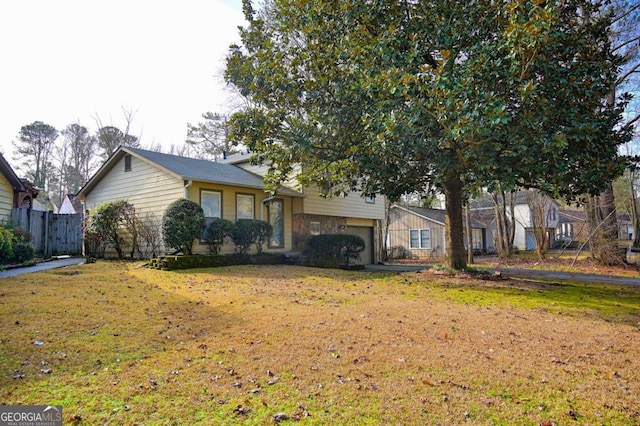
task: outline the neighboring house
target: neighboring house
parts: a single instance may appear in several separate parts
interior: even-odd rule
[[[82,204],[77,198],[75,194],[67,194],[64,199],[60,208],[58,212],[60,214],[82,214],[84,213]]]
[[[582,243],[586,242],[589,236],[586,220],[586,212],[583,210],[577,210],[561,209],[559,213],[560,220],[556,232],[556,239],[560,240],[566,243],[573,241],[578,243]],[[633,240],[635,236],[631,218],[626,214],[617,213],[618,233],[618,240]]]
[[[26,189],[22,182],[17,176],[2,154],[0,154],[0,223],[5,223],[11,220],[12,208],[19,206],[20,194],[26,194]]]
[[[394,205],[389,209],[388,227],[388,247],[392,249],[391,257],[411,257],[424,258],[441,256],[445,254],[447,249],[445,242],[445,210]],[[473,250],[487,250],[487,236],[485,225],[479,221],[472,219]],[[463,224],[466,233],[466,224],[463,220]]]
[[[21,182],[25,190],[20,192],[17,195],[17,199],[14,207],[25,208],[28,210],[32,209],[34,204],[38,202],[36,199],[39,193],[39,188],[35,187],[30,181],[20,178]]]
[[[549,239],[549,246],[553,246],[555,242],[556,231],[559,221],[559,204],[553,199],[541,195],[534,190],[516,192],[514,200],[515,204],[514,213],[515,230],[514,239],[514,248],[529,250],[534,250],[536,246],[536,239],[533,231],[534,223],[538,208],[542,215]],[[487,247],[494,247],[497,236],[494,208],[494,202],[490,196],[485,196],[471,201],[472,217],[486,224],[489,242]],[[506,208],[508,213],[510,209]]]
[[[314,235],[343,233],[358,235],[365,241],[365,249],[360,255],[360,262],[366,264],[375,263],[379,258],[379,238],[380,222],[385,218],[385,200],[384,196],[372,197],[363,197],[358,194],[353,193],[343,197],[325,198],[320,195],[320,190],[317,186],[303,187],[293,177],[286,185],[294,189],[304,197],[293,199],[293,250],[300,251],[305,250],[309,237]],[[268,171],[267,167],[252,164],[250,153],[233,155],[223,161],[227,164],[231,164],[264,177]]]
[[[152,216],[159,223],[168,205],[179,198],[186,198],[201,204],[207,219],[223,218],[234,222],[238,219],[252,218],[270,221],[275,231],[264,251],[283,252],[300,251],[304,248],[302,242],[310,235],[323,232],[357,232],[364,228],[373,235],[374,220],[365,218],[360,212],[365,204],[364,198],[358,206],[350,206],[353,200],[341,199],[323,200],[324,213],[335,213],[330,220],[314,205],[315,199],[313,195],[283,186],[273,195],[264,190],[263,178],[256,168],[250,168],[248,158],[246,169],[241,164],[221,163],[183,157],[128,147],[120,147],[76,195],[88,211],[103,203],[124,199],[134,205],[139,213]],[[207,253],[208,247],[201,241],[194,246],[194,253]],[[223,252],[233,251],[233,243],[223,246]],[[363,256],[363,263],[371,263],[374,254],[370,258]],[[372,236],[368,248],[373,253]],[[381,211],[383,216],[385,203],[381,202]]]

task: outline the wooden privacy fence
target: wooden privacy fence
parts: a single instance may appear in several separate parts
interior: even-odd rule
[[[16,208],[12,210],[12,223],[17,227],[27,230],[31,233],[31,241],[35,248],[36,253],[40,256],[47,258],[56,255],[77,255],[82,254],[82,245],[83,231],[82,226],[83,218],[83,214],[56,214],[52,212],[36,211],[23,208]]]

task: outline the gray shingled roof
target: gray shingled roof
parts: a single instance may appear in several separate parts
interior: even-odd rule
[[[490,208],[494,207],[494,201],[490,195],[483,195],[470,201],[471,209],[483,209]],[[527,204],[528,200],[529,193],[526,191],[518,191],[515,195],[515,199],[516,205]],[[510,200],[512,195],[509,192],[507,199]],[[499,196],[497,201],[502,202],[502,198],[503,197]]]
[[[441,209],[425,208],[420,207],[404,206],[400,206],[403,208],[415,214],[431,220],[441,224],[445,224],[445,210]],[[486,228],[486,225],[478,220],[472,219],[472,228]],[[463,221],[463,227],[466,227],[466,223],[467,222]]]
[[[232,185],[254,188],[264,188],[263,178],[257,175],[232,164],[227,164],[204,160],[185,157],[140,149],[136,148],[126,147],[125,150],[144,158],[180,176],[185,180],[190,180]],[[280,187],[277,193],[296,196],[302,196],[302,194],[287,187]]]

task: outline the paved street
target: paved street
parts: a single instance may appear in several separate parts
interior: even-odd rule
[[[498,271],[507,276],[530,278],[538,278],[558,280],[571,280],[584,282],[625,285],[633,285],[640,286],[640,278],[627,277],[598,274],[593,274],[542,270],[509,268],[501,268],[497,269],[488,269],[489,272],[493,272]],[[430,265],[367,265],[365,270],[374,271],[389,271],[404,272],[417,271],[430,268]]]

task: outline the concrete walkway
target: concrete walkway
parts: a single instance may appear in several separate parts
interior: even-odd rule
[[[487,271],[491,273],[498,271],[505,276],[510,276],[526,278],[533,278],[544,279],[581,281],[581,282],[606,284],[629,285],[640,286],[640,273],[638,278],[622,276],[616,276],[600,274],[594,274],[571,272],[529,269],[509,268],[487,269]],[[429,269],[432,265],[366,265],[365,270],[370,271],[409,272],[415,272],[425,269]]]
[[[45,270],[60,268],[68,266],[77,265],[85,263],[85,259],[81,257],[66,257],[39,263],[37,265],[25,267],[19,267],[2,271],[0,271],[0,278],[4,278],[32,272],[37,272]]]

